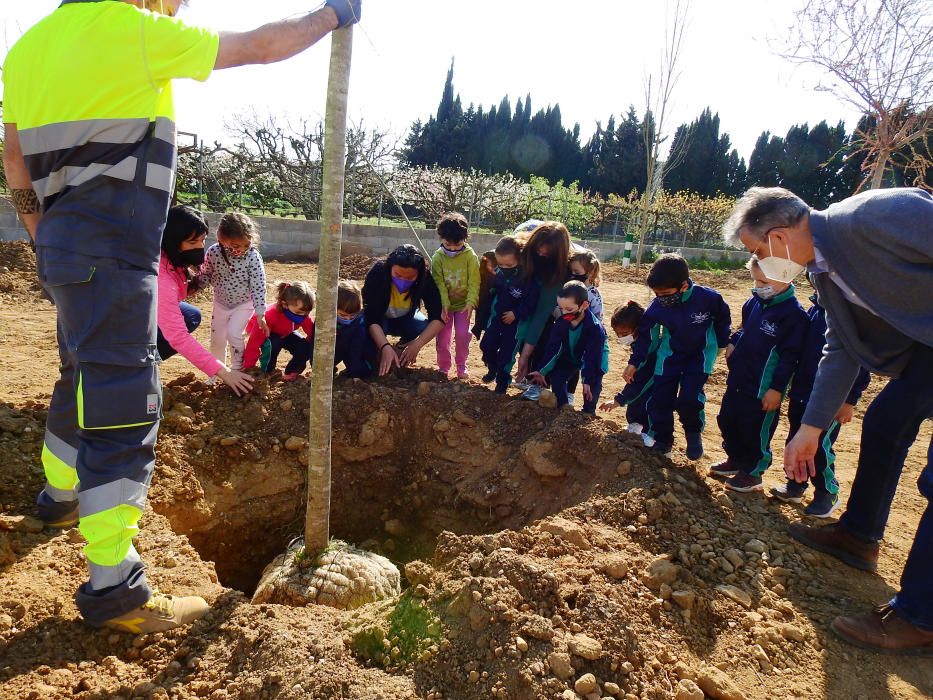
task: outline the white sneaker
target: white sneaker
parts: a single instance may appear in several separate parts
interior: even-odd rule
[[[575,397],[573,393],[568,393],[568,405],[572,408],[574,407],[575,399]]]
[[[643,428],[642,424],[636,423],[629,423],[627,426],[627,431],[634,434],[642,434]]]
[[[523,392],[533,385],[526,380],[520,381],[513,381],[511,386],[522,390]]]
[[[539,398],[541,389],[536,385],[532,385],[527,388],[522,395],[521,398],[532,401],[537,401]]]
[[[644,445],[649,448],[654,446],[656,442],[654,438],[649,435],[645,433],[641,433],[641,435]],[[668,454],[664,456],[670,456],[670,452]]]

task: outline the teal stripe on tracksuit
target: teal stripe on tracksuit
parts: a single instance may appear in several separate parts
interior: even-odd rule
[[[823,479],[829,493],[836,494],[839,492],[839,487],[838,482],[835,477],[834,468],[835,456],[833,448],[833,444],[835,437],[838,433],[841,426],[835,419],[828,429],[824,432],[820,447],[823,451],[826,465],[823,471]]]
[[[772,435],[772,427],[779,413],[778,411],[769,411],[762,422],[762,426],[760,432],[760,447],[762,456],[755,468],[750,475],[754,477],[760,477],[768,468],[772,462],[772,454],[770,446]]]
[[[780,355],[776,348],[771,348],[769,355],[762,372],[762,375],[758,390],[758,398],[763,399],[765,395],[770,388],[775,371],[780,359]]]

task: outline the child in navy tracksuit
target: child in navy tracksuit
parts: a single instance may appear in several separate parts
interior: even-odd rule
[[[540,386],[546,385],[548,377],[559,407],[569,404],[567,387],[568,381],[579,372],[583,382],[583,412],[594,414],[602,386],[602,378],[608,370],[608,344],[606,331],[589,309],[588,292],[586,286],[577,280],[564,284],[556,299],[562,315],[553,325],[543,357],[543,365],[539,371],[530,373],[528,378]]]
[[[375,360],[371,355],[372,348],[362,311],[362,296],[359,286],[355,283],[341,280],[338,285],[337,304],[337,319],[334,367],[343,362],[345,368],[339,375],[343,377],[362,378],[372,375]]]
[[[515,239],[508,236],[501,239],[495,249],[497,266],[489,297],[488,310],[482,310],[489,320],[480,343],[483,360],[489,372],[483,377],[483,382],[496,381],[495,392],[501,394],[505,393],[511,381],[511,373],[518,350],[517,332],[520,324],[532,315],[537,305],[539,289],[534,280],[523,280],[519,263],[520,249]]]
[[[761,491],[762,475],[772,463],[771,442],[780,413],[780,405],[797,365],[803,346],[808,324],[806,314],[796,298],[794,285],[767,279],[753,257],[748,265],[754,282],[753,295],[742,307],[742,327],[732,336],[727,353],[728,375],[727,386],[718,418],[726,459],[711,466],[710,476],[731,477],[726,483],[727,488],[739,492]]]
[[[819,447],[814,458],[816,470],[815,476],[811,477],[816,492],[812,501],[804,511],[808,515],[824,518],[829,517],[839,505],[839,485],[834,472],[835,454],[833,448],[843,422],[848,422],[851,418],[853,409],[870,381],[870,374],[862,368],[836,420],[819,437]],[[808,321],[806,336],[796,372],[792,381],[789,395],[788,417],[790,423],[787,443],[795,436],[801,425],[825,343],[826,324],[825,311],[814,294],[811,298],[813,304],[807,313]],[[786,502],[800,503],[807,488],[806,482],[801,484],[789,480],[785,484],[771,490],[772,495]]]
[[[650,423],[647,412],[647,402],[654,385],[654,371],[657,359],[657,351],[660,344],[660,325],[655,325],[651,330],[651,337],[648,352],[644,361],[637,367],[633,378],[612,400],[601,404],[600,409],[604,411],[611,411],[616,407],[625,407],[629,433],[641,434],[647,446],[652,446],[655,442],[648,434],[650,430]],[[644,310],[638,303],[630,300],[614,310],[611,319],[611,327],[622,347],[630,347],[637,337]]]
[[[655,370],[654,385],[646,407],[651,428],[647,434],[655,440],[654,449],[666,454],[672,450],[675,408],[683,426],[687,443],[686,457],[694,461],[703,455],[702,432],[705,424],[704,409],[706,398],[703,389],[720,349],[725,348],[729,341],[731,317],[729,307],[717,291],[694,284],[689,278],[689,269],[685,260],[677,254],[666,254],[659,257],[648,274],[647,284],[657,296],[643,315],[630,361],[622,377],[628,382],[648,356],[655,326],[663,326]]]

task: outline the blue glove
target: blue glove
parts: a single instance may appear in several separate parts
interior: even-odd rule
[[[360,20],[361,14],[361,0],[326,0],[325,5],[331,7],[336,13],[338,20],[338,28],[342,28],[354,24]]]

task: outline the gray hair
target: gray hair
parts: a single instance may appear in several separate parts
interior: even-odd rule
[[[747,229],[755,238],[763,240],[767,231],[776,227],[793,226],[809,213],[810,208],[802,199],[787,189],[778,187],[752,187],[738,200],[730,216],[721,228],[725,244],[736,247],[742,247],[739,237],[741,229]]]

